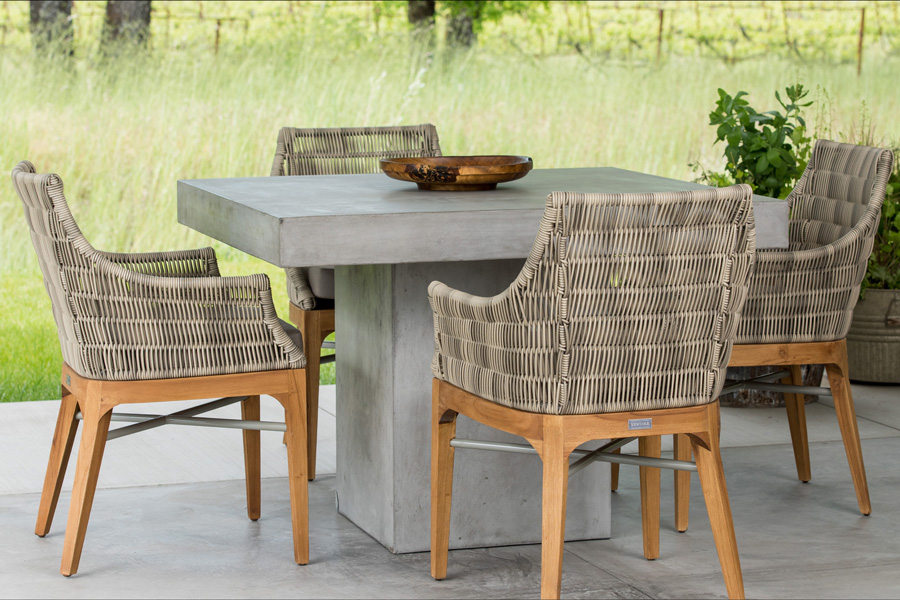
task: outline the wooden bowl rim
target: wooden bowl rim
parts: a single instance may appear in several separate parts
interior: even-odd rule
[[[533,161],[531,157],[520,155],[471,155],[463,156],[458,156],[424,157],[405,157],[381,159],[380,163],[382,170],[387,171],[405,170],[408,165],[418,165],[452,167],[460,169],[460,174],[469,173],[475,173],[487,169],[507,169],[516,171],[533,169]],[[477,161],[486,158],[493,159],[510,159],[506,161],[487,163]]]

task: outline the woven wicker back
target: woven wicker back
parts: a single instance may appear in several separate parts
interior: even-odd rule
[[[43,275],[46,290],[50,298],[53,314],[57,327],[63,360],[79,373],[84,372],[78,339],[80,332],[74,316],[73,298],[67,293],[63,279],[63,263],[74,269],[90,269],[90,263],[77,248],[89,246],[73,219],[63,196],[61,178],[52,174],[35,174],[35,168],[30,162],[22,161],[13,169],[12,176],[15,189],[22,201],[33,243]]]
[[[891,171],[892,155],[889,150],[820,140],[816,144],[809,163],[801,179],[788,198],[791,208],[792,232],[791,249],[800,250],[820,247],[835,242],[850,232],[857,224],[861,225],[860,237],[872,239],[885,195],[885,187]]]
[[[385,158],[442,156],[436,129],[431,123],[412,126],[341,128],[312,128],[304,129],[285,127],[279,132],[275,157],[271,175],[315,175],[380,173],[379,160]]]
[[[436,308],[436,321],[435,375],[483,397],[521,410],[552,414],[580,414],[642,410],[703,404],[715,400],[724,380],[724,371],[746,293],[755,247],[750,187],[744,185],[701,191],[647,194],[583,194],[556,192],[550,195],[533,249],[516,281],[503,294],[483,303],[477,310],[455,308],[451,299]],[[439,293],[432,300],[436,306],[444,301]]]
[[[36,174],[32,164],[23,160],[12,172],[13,184],[22,201],[57,326],[63,360],[83,377],[105,380],[129,380],[210,375],[303,367],[306,359],[279,323],[272,302],[267,275],[221,278],[212,248],[191,251],[136,254],[114,254],[95,250],[80,232],[65,199],[62,180],[56,174]]]

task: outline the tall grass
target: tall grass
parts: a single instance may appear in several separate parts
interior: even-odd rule
[[[777,59],[727,65],[699,59],[674,59],[658,67],[593,64],[578,56],[537,58],[483,53],[419,55],[402,43],[371,43],[354,52],[323,43],[315,45],[284,39],[237,50],[225,48],[218,56],[167,52],[102,65],[88,58],[62,65],[39,62],[26,53],[0,53],[0,162],[7,170],[26,157],[39,169],[60,173],[79,225],[97,248],[120,251],[144,251],[214,245],[227,275],[263,270],[272,276],[279,310],[287,313],[281,271],[177,224],[176,179],[265,175],[269,172],[277,130],[284,125],[315,127],[432,122],[437,126],[445,154],[504,153],[529,154],[538,168],[608,165],[682,179],[693,176],[686,164],[699,158],[706,166],[721,166],[707,119],[719,87],[750,92],[754,106],[775,106],[773,92],[796,81],[828,91],[831,116],[821,121],[820,131],[830,124],[832,137],[851,130],[865,106],[881,137],[900,140],[895,60],[867,63],[859,79],[852,65],[799,64]],[[0,401],[50,398],[57,395],[58,354],[52,318],[38,280],[40,276],[19,203],[8,183],[0,186],[0,328],[4,350],[0,355]],[[25,364],[22,349],[38,358]]]

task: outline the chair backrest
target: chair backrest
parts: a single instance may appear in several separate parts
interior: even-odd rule
[[[188,251],[121,254],[98,251],[88,242],[76,224],[65,198],[62,179],[54,174],[37,174],[32,164],[23,160],[12,171],[13,186],[21,199],[56,321],[63,360],[79,374],[90,379],[125,380],[183,377],[302,367],[303,356],[278,323],[266,274],[220,279],[213,249],[209,248]]]
[[[885,189],[893,164],[893,155],[890,150],[835,142],[826,140],[818,140],[806,169],[788,199],[791,209],[791,250],[807,250],[831,244],[855,230],[855,235],[871,240],[875,233],[885,195]]]
[[[92,261],[87,257],[93,249],[76,224],[64,197],[62,180],[56,174],[36,174],[34,166],[29,161],[22,161],[12,170],[12,178],[15,189],[21,199],[47,292],[50,297],[53,315],[56,322],[63,360],[79,373],[85,373],[79,341],[82,334],[75,316],[76,305],[80,301],[86,301],[69,292],[82,275],[92,269]]]
[[[340,128],[309,128],[305,129],[285,127],[280,130],[271,175],[314,175],[379,173],[380,169],[379,160],[385,158],[442,156],[436,129],[431,123],[411,126]]]
[[[553,414],[584,414],[690,406],[712,402],[721,390],[754,259],[755,243],[751,189],[746,184],[727,188],[671,193],[633,194],[591,194],[556,192],[550,195],[533,249],[516,281],[508,288],[508,310],[522,327],[510,328],[501,343],[522,353],[517,369],[531,363],[508,399],[525,403],[515,408]]]

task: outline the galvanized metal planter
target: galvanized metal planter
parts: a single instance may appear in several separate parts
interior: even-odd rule
[[[847,335],[849,362],[849,375],[852,380],[869,382],[900,383],[900,290],[888,290],[870,289],[865,292],[865,298],[860,300],[854,310],[852,324]]]

